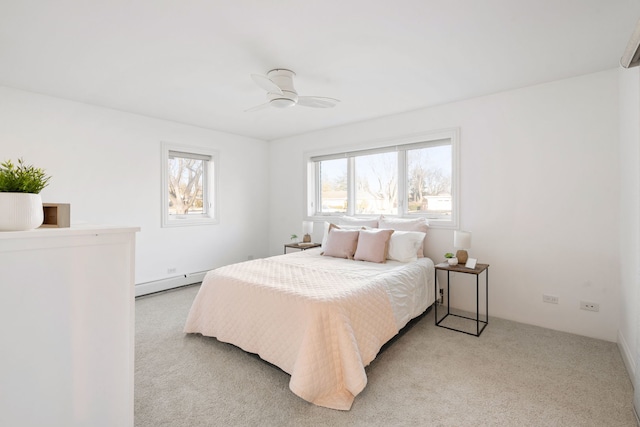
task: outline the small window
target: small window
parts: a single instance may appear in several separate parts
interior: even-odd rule
[[[217,181],[215,177],[217,166],[217,152],[201,148],[179,146],[167,144],[163,144],[162,153],[163,162],[162,169],[163,182],[162,193],[163,200],[162,207],[163,226],[176,226],[209,224],[217,222],[217,209],[215,185]]]

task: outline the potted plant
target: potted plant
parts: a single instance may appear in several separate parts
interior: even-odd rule
[[[42,225],[44,217],[40,191],[47,186],[50,178],[44,170],[24,163],[23,159],[19,159],[16,165],[10,159],[0,164],[0,231],[20,231],[34,229]]]
[[[292,242],[293,243],[298,243],[297,238],[298,240],[298,236],[295,234],[291,234],[290,239]]]
[[[453,253],[447,253],[444,255],[449,265],[454,266],[458,264],[458,260]]]

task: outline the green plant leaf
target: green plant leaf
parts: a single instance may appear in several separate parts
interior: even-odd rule
[[[29,193],[37,194],[48,185],[50,178],[43,169],[34,167],[35,166],[25,164],[21,157],[15,165],[10,159],[0,164],[0,192],[6,192]]]

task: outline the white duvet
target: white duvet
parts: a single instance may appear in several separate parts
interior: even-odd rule
[[[290,388],[296,395],[319,406],[343,410],[349,410],[355,397],[367,384],[365,368],[375,357],[382,346],[413,318],[419,315],[434,301],[433,262],[426,257],[410,263],[389,262],[380,264],[321,256],[319,248],[231,265],[208,272],[190,310],[184,331],[214,337],[221,341],[231,343],[272,363],[291,375]]]

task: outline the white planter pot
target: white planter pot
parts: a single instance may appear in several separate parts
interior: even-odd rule
[[[0,192],[0,231],[23,231],[37,228],[43,223],[44,217],[42,202],[40,194]]]
[[[454,266],[458,264],[458,259],[455,257],[451,258],[448,258],[448,263],[450,266]]]

